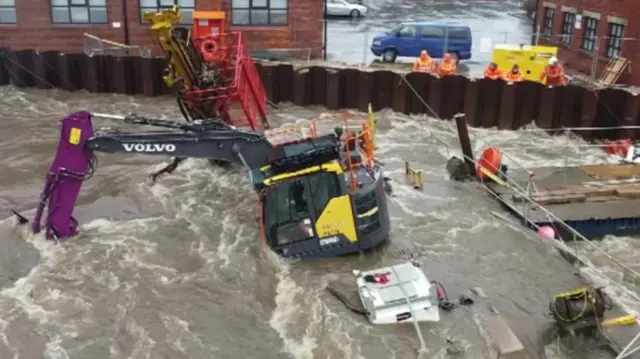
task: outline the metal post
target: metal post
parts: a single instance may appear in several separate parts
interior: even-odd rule
[[[569,148],[570,142],[570,134],[571,134],[569,129],[566,129],[565,132],[566,140],[566,144],[565,151]],[[564,164],[565,169],[569,166],[568,165],[568,154],[565,154],[564,159],[565,159]],[[566,170],[562,172],[564,172],[564,184],[568,183],[567,182],[567,172]]]
[[[592,62],[591,71],[591,78],[594,82],[596,80],[597,72],[597,65],[600,53],[599,38],[600,37],[596,36],[594,38],[594,45]]]
[[[328,36],[328,32],[327,25],[328,25],[327,18],[328,8],[327,10],[329,0],[324,0],[324,18],[323,16],[324,23],[324,27],[323,40],[324,44],[323,49],[324,47],[323,56],[323,60],[327,60],[328,47],[327,40]]]
[[[626,358],[635,352],[639,350],[640,350],[640,347],[636,347],[635,349],[631,350],[629,350],[634,343],[639,339],[640,339],[640,333],[638,333],[625,347],[616,358],[617,359],[621,359]]]
[[[367,64],[367,45],[369,41],[369,35],[368,31],[365,31],[364,43],[363,54],[363,66],[366,66]]]
[[[540,33],[540,25],[538,25],[536,26],[535,41],[535,42],[536,47],[539,43]]]
[[[449,43],[448,34],[448,30],[446,30],[445,35],[444,41],[444,45],[443,50],[442,57],[444,57],[444,54],[448,52],[448,41]]]
[[[405,291],[403,285],[404,285],[404,281],[400,279],[393,265],[391,268],[394,273],[395,277],[401,282],[399,287],[406,301],[410,311],[413,321],[414,327],[417,333],[421,346],[420,351],[426,350],[426,345],[423,337],[418,323],[416,317],[413,307],[410,300]]]

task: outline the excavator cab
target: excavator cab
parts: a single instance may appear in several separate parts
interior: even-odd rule
[[[261,170],[264,179],[258,187],[261,191],[263,235],[269,246],[277,253],[286,257],[322,257],[362,251],[374,248],[387,238],[390,226],[386,200],[384,179],[373,159],[373,147],[370,130],[366,122],[361,121],[359,131],[353,132],[353,125],[344,120],[344,126],[335,134],[325,134],[329,122],[346,114],[316,119],[308,126],[281,129],[265,132],[267,139],[280,136],[291,141],[279,147],[289,155],[280,160],[274,171],[273,164]],[[297,132],[302,136],[297,140],[292,140]],[[277,141],[270,140],[273,145],[278,145]]]

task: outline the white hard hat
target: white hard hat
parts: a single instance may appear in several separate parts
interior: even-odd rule
[[[548,63],[551,65],[557,64],[558,63],[558,59],[554,56],[550,58]]]

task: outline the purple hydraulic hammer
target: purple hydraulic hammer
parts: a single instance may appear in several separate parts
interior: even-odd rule
[[[93,130],[90,112],[82,111],[70,114],[61,121],[61,134],[55,158],[47,175],[44,189],[41,195],[39,205],[32,224],[33,232],[38,233],[41,229],[41,219],[46,205],[47,209],[46,224],[46,238],[51,239],[64,239],[76,235],[78,222],[72,215],[81,187],[82,183],[93,171],[93,150],[85,148],[86,141],[93,136]]]

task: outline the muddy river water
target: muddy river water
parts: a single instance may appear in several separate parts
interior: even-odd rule
[[[149,186],[145,176],[167,162],[157,157],[98,154],[98,172],[86,182],[75,214],[83,225],[83,234],[61,245],[23,232],[9,215],[11,207],[32,215],[58,139],[58,120],[67,113],[78,109],[124,114],[134,111],[164,117],[179,116],[171,98],[148,98],[1,87],[0,92],[0,236],[0,358],[172,358],[245,358],[416,358],[419,344],[411,326],[370,326],[366,320],[350,312],[324,290],[327,283],[360,268],[369,268],[401,262],[410,254],[419,260],[430,277],[443,283],[452,298],[472,287],[481,287],[529,348],[530,358],[542,358],[545,351],[540,344],[540,335],[550,320],[547,314],[550,296],[579,284],[574,268],[562,259],[551,245],[491,214],[501,209],[475,185],[450,182],[443,165],[453,153],[435,137],[457,146],[450,122],[384,112],[379,114],[378,155],[394,184],[395,196],[391,208],[393,230],[390,244],[373,254],[335,259],[295,262],[286,262],[274,256],[259,240],[256,223],[257,207],[246,174],[241,170],[213,167],[205,160],[188,160],[173,174]],[[519,144],[543,144],[544,150],[511,150],[510,154],[523,166],[562,165],[567,155],[573,165],[605,159],[598,149],[586,151],[577,147],[579,142],[547,136],[538,132],[481,130],[473,130],[476,151],[488,145],[515,147]],[[422,358],[448,358],[446,339],[453,336],[466,351],[457,358],[495,358],[482,327],[484,306],[479,303],[444,314],[442,323],[422,326],[429,349]],[[309,118],[327,110],[320,108],[299,108],[285,105],[270,115],[272,125]],[[603,248],[633,265],[639,244],[631,238],[615,238],[603,241]],[[417,192],[404,181],[404,160],[425,171],[425,190]],[[95,120],[93,125],[127,128],[106,120]],[[591,252],[593,262],[606,269],[607,263]]]

